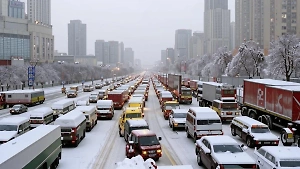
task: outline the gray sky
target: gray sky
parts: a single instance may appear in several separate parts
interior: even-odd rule
[[[203,24],[204,0],[71,0],[52,0],[52,17],[53,33],[55,37],[55,49],[61,52],[68,52],[67,25],[70,20],[78,19],[87,24],[87,54],[94,54],[94,43],[96,39],[124,41],[125,47],[132,47],[135,52],[135,57],[142,59],[142,63],[152,63],[160,58],[160,51],[168,47],[174,47],[175,33],[175,29],[191,29],[194,31],[203,31]],[[229,7],[231,11],[231,21],[234,20],[234,0],[229,0]]]

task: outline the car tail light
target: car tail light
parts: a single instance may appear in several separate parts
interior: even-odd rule
[[[222,165],[219,165],[219,169],[224,169],[226,168]]]
[[[254,165],[253,163],[252,168],[252,169],[256,169],[257,168],[255,163]]]
[[[72,128],[71,133],[76,133],[77,132],[77,128]]]

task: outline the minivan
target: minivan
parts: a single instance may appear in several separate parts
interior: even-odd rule
[[[98,100],[97,103],[96,107],[97,109],[97,115],[98,119],[102,119],[103,118],[112,120],[111,119],[113,118],[114,114],[114,105],[112,100]]]
[[[125,124],[124,125],[124,139],[127,143],[130,134],[132,133],[130,132],[134,130],[149,129],[149,126],[145,119],[129,119],[131,120],[126,120]]]
[[[222,126],[221,120],[218,114],[213,110],[207,107],[190,107],[187,114],[186,119],[185,131],[188,138],[192,137],[195,143],[198,138],[199,140],[202,136],[213,135],[223,135]]]

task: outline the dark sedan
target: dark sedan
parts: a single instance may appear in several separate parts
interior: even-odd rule
[[[16,114],[20,114],[28,111],[28,109],[25,105],[21,104],[16,104],[18,105],[14,105],[10,110],[10,114],[13,114],[11,115]]]

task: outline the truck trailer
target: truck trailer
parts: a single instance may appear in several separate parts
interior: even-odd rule
[[[56,125],[42,125],[0,146],[0,152],[2,152],[0,159],[0,169],[33,169],[40,168],[44,169],[48,168],[52,168],[54,169],[58,167],[59,161],[61,158],[62,145],[61,140],[61,131],[60,126]]]
[[[37,104],[42,104],[45,100],[44,90],[13,90],[11,91],[0,92],[0,104],[2,108],[11,107],[16,104],[23,104],[29,106],[31,106]]]
[[[122,109],[123,106],[125,102],[126,98],[126,94],[125,90],[114,90],[116,91],[112,91],[108,93],[108,100],[112,100],[114,105],[114,108],[117,109]]]
[[[222,120],[232,120],[235,116],[240,116],[240,112],[238,109],[238,104],[236,101],[236,88],[233,86],[225,83],[209,82],[203,82],[203,83],[202,97],[199,98],[199,106],[206,107],[210,107],[217,112]]]
[[[281,130],[281,140],[284,146],[290,146],[294,143],[300,145],[299,139],[300,131],[300,84],[298,83],[269,79],[245,79],[244,82],[243,100],[242,111],[242,115],[248,116],[259,121],[264,123],[268,125],[270,129],[277,127]]]
[[[182,76],[180,75],[172,74],[168,74],[168,86],[169,92],[170,90],[174,97],[174,98],[178,100],[179,103],[186,103],[191,104],[192,102],[192,93],[191,89],[186,87],[182,85],[182,79],[181,81]]]

